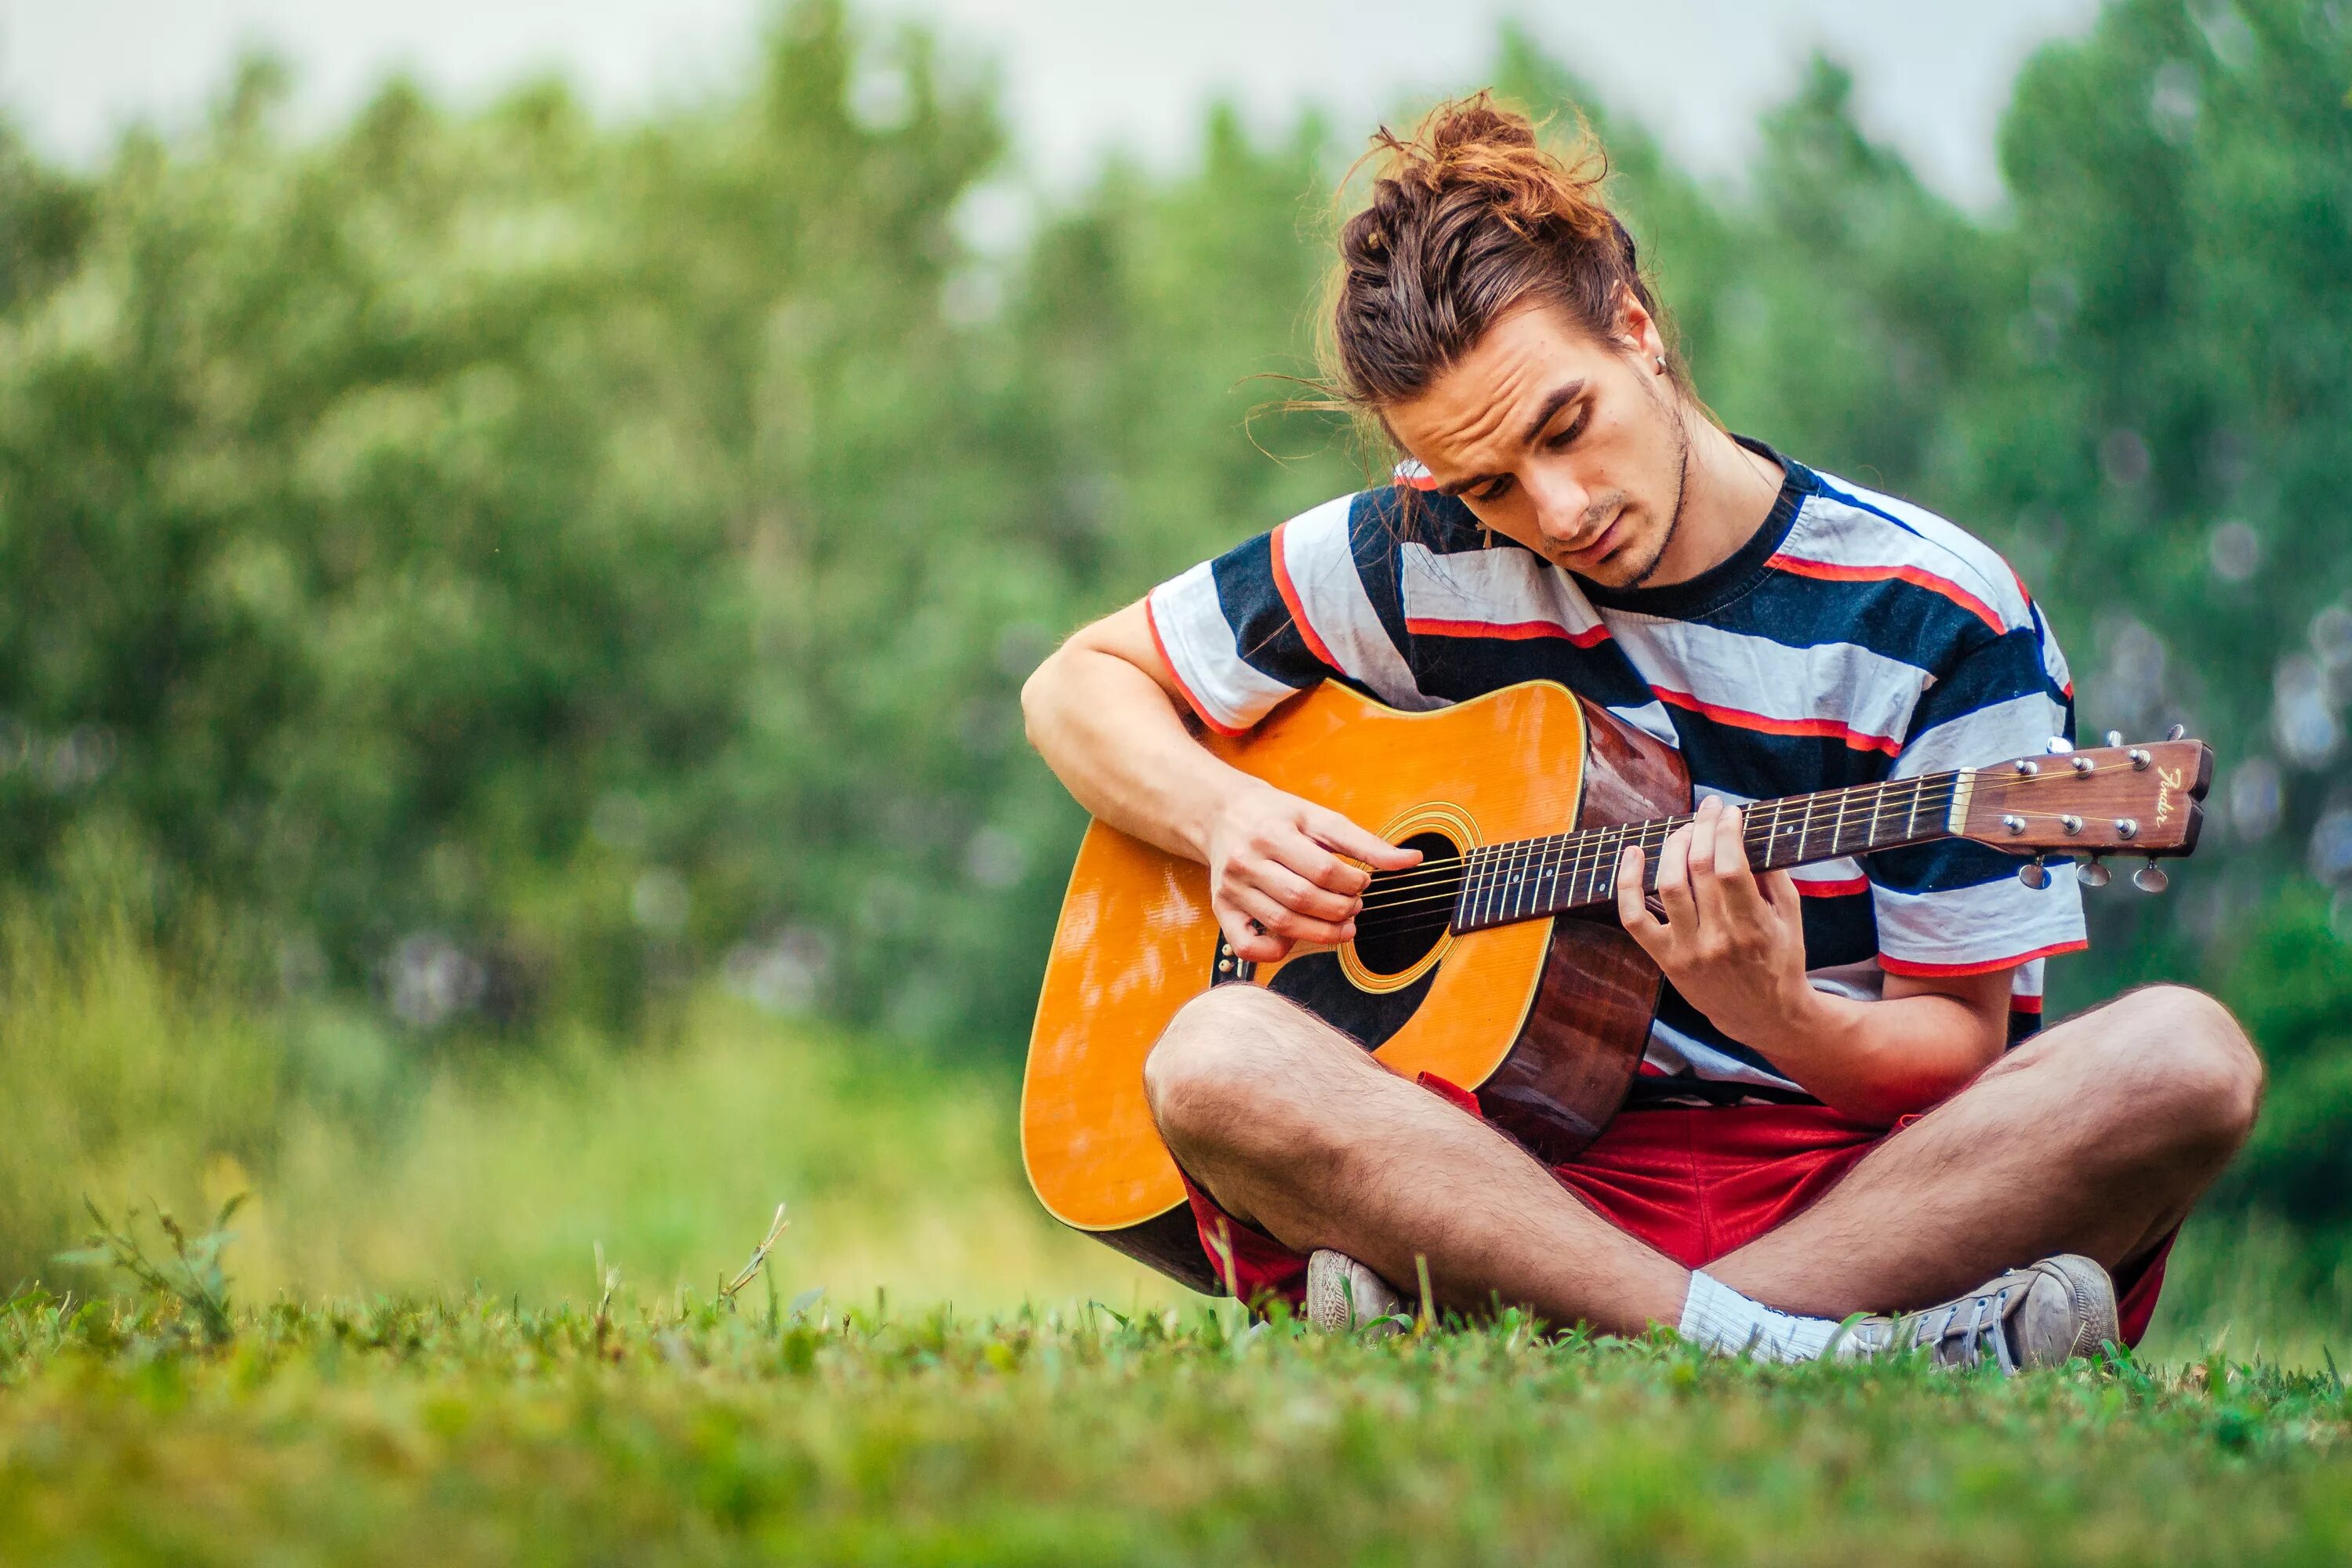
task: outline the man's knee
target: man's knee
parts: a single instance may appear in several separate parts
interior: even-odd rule
[[[1291,1100],[1302,1049],[1312,1047],[1301,1037],[1303,1018],[1293,1005],[1255,985],[1214,987],[1181,1007],[1146,1058],[1143,1082],[1150,1111],[1164,1138],[1180,1149],[1230,1143]]]
[[[2259,1109],[2265,1078],[2261,1060],[2242,1027],[2221,1003],[2195,990],[2175,985],[2150,985],[2125,994],[2098,1016],[2101,1068],[2112,1075],[2125,1110],[2161,1127],[2178,1145],[2210,1151],[2226,1159],[2248,1136]]]

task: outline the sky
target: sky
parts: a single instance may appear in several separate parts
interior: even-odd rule
[[[1284,125],[1303,103],[1322,105],[1339,128],[1369,128],[1410,93],[1469,84],[1490,56],[1499,21],[1514,16],[1597,89],[1607,104],[1644,121],[1685,163],[1706,174],[1735,175],[1752,146],[1758,112],[1787,95],[1809,54],[1820,47],[1853,68],[1864,123],[1905,151],[1929,183],[1975,206],[1999,199],[1992,135],[2015,66],[2041,41],[2086,27],[2097,0],[1612,0],[1509,5],[1482,0],[1193,0],[1143,7],[1085,0],[866,0],[866,13],[925,20],[965,50],[995,59],[1024,162],[1049,189],[1081,182],[1112,145],[1164,167],[1188,155],[1211,98],[1230,97],[1257,126]],[[298,114],[313,127],[331,123],[397,68],[464,102],[484,99],[521,77],[560,71],[607,112],[627,113],[736,80],[770,7],[766,0],[0,0],[0,104],[45,152],[85,163],[100,158],[127,123],[185,124],[200,115],[242,48],[264,44],[295,65]]]

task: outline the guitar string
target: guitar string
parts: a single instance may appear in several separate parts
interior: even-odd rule
[[[1993,769],[1958,770],[1752,802],[1743,808],[1752,821],[1759,811],[1774,808],[1776,827],[1790,807],[1804,805],[1809,819],[1822,802],[1837,801],[1836,820],[1828,825],[1834,836],[1842,837],[1854,813],[1867,804],[1873,818],[1886,806],[1888,795],[1906,785],[1918,785],[1923,810],[1927,791],[1957,784],[1964,772],[1972,772],[1982,781],[2012,790],[2037,777],[2074,779],[2088,775],[2067,773],[2011,780]],[[1454,879],[1461,865],[1486,851],[1540,849],[1547,847],[1570,847],[1587,836],[1610,833],[1634,824],[1613,824],[1496,845],[1476,847],[1467,856],[1458,853],[1438,856],[1395,873],[1380,873],[1379,892],[1401,891],[1430,881]],[[1696,819],[1691,815],[1664,819],[1646,819],[1641,826],[1651,826],[1662,820],[1676,827]],[[2067,814],[2025,811],[2021,815],[2055,820]],[[2091,773],[2117,772],[2121,764],[2111,763],[2104,768],[2093,767]]]
[[[1451,922],[1453,912],[1450,906],[1442,913],[1433,909],[1426,909],[1402,919],[1379,920],[1359,922],[1359,936],[1370,933],[1394,936],[1427,929],[1441,929]],[[2015,814],[2030,818],[2040,817],[2061,822],[2069,814],[2056,813],[2027,812]],[[1596,861],[1594,880],[1590,884],[1595,890],[1595,896],[1585,902],[1598,903],[1606,901],[1611,895],[1602,895],[1598,892],[1600,864]],[[1441,896],[1406,901],[1430,905],[1448,901]],[[1622,825],[1627,827],[1640,826],[1654,831],[1660,824],[1657,818],[1645,824],[1636,825]],[[1516,918],[1522,919],[1540,918],[1531,913]],[[1542,912],[1547,913],[1560,912],[1558,907]],[[1613,865],[1608,873],[1613,882]],[[1580,871],[1573,875],[1580,878],[1586,873]],[[1515,923],[1515,921],[1504,921],[1496,923]],[[1928,804],[1923,800],[1922,806]],[[1432,914],[1438,917],[1433,921]],[[1629,840],[1633,837],[1628,834]]]
[[[1582,903],[1603,903],[1609,897],[1597,892],[1603,877],[1613,883],[1615,865],[1622,862],[1622,847],[1638,844],[1649,857],[1657,853],[1649,840],[1666,837],[1693,818],[1681,816],[1596,827],[1496,847],[1524,851],[1543,846],[1576,851],[1564,861],[1544,860],[1528,882],[1538,885],[1547,874],[1552,878],[1555,898],[1560,878],[1566,875],[1572,889],[1578,879],[1587,879],[1595,895]],[[1904,784],[1916,784],[1907,816],[1915,820],[1919,811],[1947,809],[1963,775],[1960,772],[1919,776],[1916,781],[1889,781],[1751,805],[1751,815],[1758,805],[1776,807],[1774,824],[1761,835],[1764,856],[1757,864],[1769,868],[1772,847],[1785,827],[1777,818],[1800,801],[1805,802],[1809,819],[1822,803],[1834,796],[1839,801],[1835,820],[1827,825],[1832,848],[1844,835],[1855,811],[1866,802],[1873,807],[1865,833],[1874,835],[1877,815],[1887,806],[1886,795]],[[1432,869],[1436,877],[1415,879],[1422,885],[1448,882],[1451,889],[1410,899],[1381,898],[1367,903],[1368,910],[1386,910],[1391,919],[1359,921],[1359,934],[1394,935],[1451,924],[1454,904],[1467,879],[1459,871],[1466,858],[1454,855]],[[1618,836],[1620,852],[1605,867],[1598,855],[1591,868],[1582,866],[1582,852],[1612,833]],[[2015,801],[2003,801],[2012,814],[2032,820],[2062,822],[2072,814],[2018,809]],[[1441,904],[1449,906],[1437,921],[1429,919],[1436,910],[1425,908],[1404,914],[1408,907]],[[1489,877],[1503,864],[1498,857],[1470,876]],[[1800,849],[1821,829],[1800,826]],[[1391,883],[1379,890],[1381,895],[1406,889]],[[1755,849],[1757,837],[1743,831],[1743,842]],[[1545,910],[1549,914],[1580,905],[1573,903]],[[1514,919],[1540,918],[1529,913]],[[2069,773],[2050,777],[2078,777]],[[1837,857],[1826,854],[1813,862]],[[1989,770],[1975,771],[1981,778]],[[2115,772],[2112,767],[2093,772]],[[1940,831],[1928,837],[1944,837]],[[1521,889],[1507,889],[1514,895]]]
[[[1603,826],[1496,847],[1515,851],[1534,847],[1536,858],[1556,850],[1570,851],[1566,859],[1546,858],[1532,880],[1558,872],[1559,876],[1583,876],[1582,854],[1613,835],[1622,839],[1622,848],[1639,843],[1647,855],[1655,856],[1649,838],[1663,838],[1696,819],[1691,816]],[[1465,875],[1465,857],[1453,856],[1430,868],[1431,875],[1418,875],[1423,868],[1409,868],[1396,881],[1382,881],[1365,894],[1363,907],[1368,911],[1424,901],[1423,898],[1397,898],[1395,894],[1448,888],[1457,893],[1469,876],[1488,877],[1499,860]],[[1753,811],[1743,825],[1743,841],[1763,866],[1779,840],[1786,837],[1786,824],[1758,829]],[[1806,843],[1826,830],[1833,846],[1856,821],[1856,810],[1864,799],[1842,800],[1836,821],[1818,824],[1800,836]],[[1917,811],[1947,807],[1954,792],[1947,775],[1930,775],[1930,786],[1918,790]],[[1885,800],[1870,799],[1874,813],[1885,809]],[[1874,792],[1879,786],[1858,786]]]
[[[1787,808],[1804,802],[1810,809],[1834,797],[1838,802],[1838,820],[1830,826],[1841,835],[1851,820],[1851,813],[1867,803],[1875,811],[1884,807],[1886,794],[1916,783],[1924,795],[1927,789],[1957,782],[1958,773],[1947,773],[1841,788],[1751,803],[1743,809],[1752,821],[1757,811],[1769,807]],[[1395,879],[1380,883],[1381,892],[1409,889],[1420,883],[1454,875],[1453,869],[1482,851],[1518,850],[1536,847],[1569,847],[1592,835],[1611,833],[1633,824],[1612,824],[1555,835],[1475,847],[1467,858],[1460,853],[1433,858],[1417,866],[1381,875]],[[1661,819],[1644,819],[1644,826],[1663,822],[1679,826],[1696,819],[1693,814]]]
[[[1572,886],[1578,880],[1589,878],[1595,896],[1578,903],[1556,907],[1545,912],[1559,912],[1560,909],[1580,907],[1582,903],[1600,903],[1613,896],[1614,868],[1622,860],[1622,847],[1642,847],[1648,863],[1644,870],[1654,873],[1656,866],[1656,856],[1664,837],[1691,819],[1683,816],[1583,830],[1568,838],[1586,840],[1574,859],[1557,868]],[[1367,933],[1395,934],[1452,921],[1453,907],[1468,878],[1453,877],[1450,887],[1409,899],[1366,900],[1365,911],[1393,916],[1416,906],[1421,907],[1402,919],[1360,919],[1357,922],[1359,938]],[[1579,868],[1582,847],[1597,847],[1597,839],[1622,833],[1619,853],[1606,860],[1596,858],[1591,868]],[[1938,781],[1938,790],[1921,790],[1918,806],[1922,811],[1947,808],[1955,791]],[[1832,833],[1832,845],[1842,836],[1849,819],[1842,811],[1839,821],[1816,826],[1814,833],[1825,827]],[[1778,832],[1767,831],[1761,844],[1743,834],[1751,849],[1769,848]],[[1598,891],[1604,878],[1612,883],[1612,893],[1605,895]],[[1433,906],[1445,906],[1438,920],[1432,921],[1429,915],[1441,913]],[[1539,882],[1549,871],[1540,871],[1530,880]],[[1813,832],[1800,836],[1808,842]],[[1660,840],[1659,846],[1649,842],[1653,838]],[[1555,891],[1559,877],[1554,877]],[[1818,858],[1837,858],[1828,854]]]

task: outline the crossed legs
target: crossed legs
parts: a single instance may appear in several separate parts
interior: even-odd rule
[[[1885,1140],[1811,1209],[1706,1268],[1731,1289],[1780,1310],[1823,1317],[1916,1308],[1956,1294],[2011,1265],[2059,1251],[2083,1252],[2112,1268],[2146,1255],[2183,1216],[2245,1138],[2259,1102],[2263,1069],[2242,1033],[2218,1003],[2184,988],[2147,987],[2042,1032],[1912,1126]],[[1302,1009],[1257,987],[1215,988],[1181,1011],[1146,1063],[1146,1088],[1158,1125],[1187,1172],[1224,1208],[1297,1252],[1336,1247],[1393,1280],[1412,1281],[1423,1258],[1440,1302],[1475,1310],[1498,1296],[1551,1320],[1626,1333],[1679,1318],[1688,1271],[1596,1215],[1514,1142],[1373,1062],[1359,1046]]]

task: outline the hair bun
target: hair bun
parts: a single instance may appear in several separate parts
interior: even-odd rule
[[[1602,198],[1607,156],[1580,121],[1562,152],[1545,148],[1532,121],[1482,93],[1438,105],[1409,137],[1380,129],[1366,157],[1377,165],[1369,203],[1342,225],[1333,310],[1336,384],[1344,397],[1361,407],[1377,407],[1413,395],[1464,352],[1501,313],[1531,298],[1562,306],[1582,329],[1604,339],[1620,337],[1623,303],[1629,297],[1655,318],[1657,310],[1639,274],[1634,242]]]

